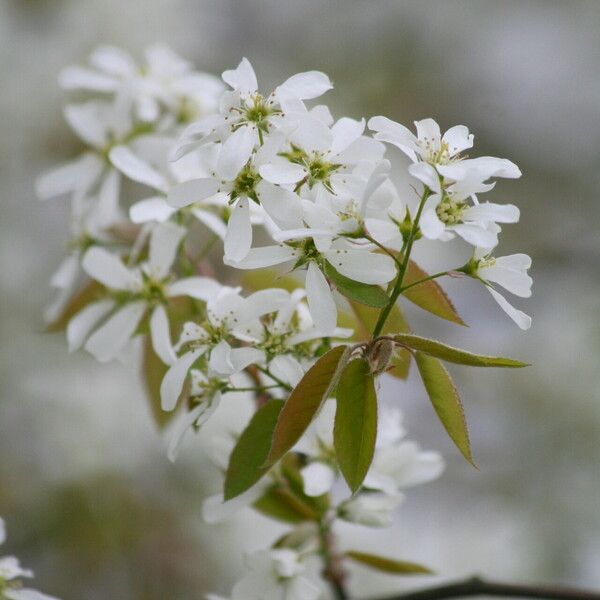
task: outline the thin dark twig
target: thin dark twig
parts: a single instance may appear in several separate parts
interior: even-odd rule
[[[385,598],[378,600],[440,600],[448,598],[457,598],[477,596],[491,596],[509,598],[527,598],[549,600],[600,600],[600,593],[588,590],[561,587],[541,586],[502,583],[487,581],[477,577],[473,577],[467,580],[438,586]]]

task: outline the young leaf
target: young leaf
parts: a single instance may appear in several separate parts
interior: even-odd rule
[[[224,499],[228,500],[241,494],[254,485],[269,469],[264,465],[269,451],[271,437],[281,410],[284,404],[283,400],[273,400],[262,406],[254,415],[238,440],[231,454],[227,471],[225,476],[224,493]]]
[[[377,400],[373,376],[370,372],[369,364],[365,358],[350,361],[345,367],[340,377],[338,385],[336,399],[337,403],[334,428],[334,446],[339,467],[352,492],[358,490],[367,473],[373,458],[377,431]]]
[[[403,292],[403,296],[421,308],[441,318],[461,325],[465,325],[446,293],[435,280],[431,280],[415,286]],[[427,273],[417,265],[414,261],[410,260],[403,281],[403,286],[407,286],[415,282],[428,277]]]
[[[338,369],[343,357],[347,355],[346,346],[337,346],[319,358],[317,362],[309,369],[287,399],[284,407],[279,416],[272,438],[272,444],[267,460],[268,465],[272,465],[286,454],[297,442],[315,417],[322,403],[332,392],[335,387],[340,369]]]
[[[325,262],[325,274],[330,281],[334,283],[338,291],[343,295],[355,302],[376,308],[382,308],[386,306],[389,300],[384,290],[380,287],[376,285],[371,285],[355,281],[339,273],[329,262]]]
[[[277,520],[289,523],[298,523],[309,520],[317,520],[318,516],[315,511],[304,503],[289,490],[278,484],[274,484],[253,506],[256,510],[267,516]]]
[[[369,341],[373,330],[377,321],[380,311],[351,301],[348,302],[356,318],[356,323],[355,327],[357,340],[362,341]],[[410,329],[399,306],[395,304],[392,309],[382,331],[382,335],[392,334],[400,332],[405,333],[410,332]],[[405,379],[408,377],[411,355],[409,351],[403,348],[400,348],[395,351],[394,357],[390,364],[393,368],[388,372],[392,375],[401,379]]]
[[[405,575],[422,574],[433,574],[433,571],[426,567],[415,563],[404,561],[400,561],[388,558],[357,551],[349,551],[344,554],[350,559],[374,569],[391,574]]]
[[[524,367],[530,365],[510,358],[481,355],[477,355],[460,349],[445,345],[438,341],[410,334],[398,334],[394,336],[395,341],[408,347],[446,361],[458,364],[479,367],[493,367],[516,368]]]
[[[470,445],[469,434],[462,404],[452,380],[449,374],[441,362],[436,358],[422,352],[415,352],[415,359],[425,387],[433,406],[445,429],[467,461],[475,466]]]

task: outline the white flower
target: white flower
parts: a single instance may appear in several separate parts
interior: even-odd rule
[[[282,152],[269,163],[262,166],[259,171],[261,176],[274,184],[293,185],[298,191],[305,186],[317,197],[329,193],[344,196],[350,194],[358,182],[351,172],[351,168],[362,162],[375,163],[382,160],[385,149],[382,144],[363,135],[365,124],[364,120],[358,121],[345,117],[340,119],[332,126],[328,136],[307,136],[303,144],[293,144],[288,152]]]
[[[295,260],[300,265],[307,264],[305,284],[309,309],[316,326],[324,335],[332,335],[336,327],[337,319],[337,310],[330,285],[322,271],[325,260],[329,263],[340,273],[353,280],[368,284],[382,285],[392,280],[396,273],[395,263],[391,257],[370,251],[367,247],[353,244],[342,238],[334,241],[329,249],[319,253],[316,243],[309,239],[301,243],[255,248],[251,249],[243,260],[236,262],[226,260],[225,263],[240,269],[253,269],[281,264]],[[320,235],[312,231],[313,239]],[[331,234],[326,232],[327,237]]]
[[[526,273],[531,266],[531,258],[524,254],[516,254],[495,258],[490,256],[485,249],[478,248],[475,252],[474,265],[471,274],[483,280],[488,290],[501,307],[520,328],[526,330],[531,326],[531,317],[513,307],[491,284],[494,283],[504,288],[508,291],[520,297],[526,298],[531,296],[532,278]]]
[[[236,289],[222,288],[218,294],[207,301],[207,321],[201,325],[191,322],[186,323],[176,349],[188,344],[190,349],[174,361],[161,383],[161,398],[163,410],[172,410],[176,405],[189,371],[198,360],[208,353],[208,367],[212,374],[222,377],[228,377],[241,371],[251,364],[262,361],[264,357],[263,351],[249,346],[232,348],[229,342],[233,339],[244,341],[253,340],[260,336],[262,326],[259,317],[278,310],[288,299],[288,294],[283,290],[276,289],[262,290],[243,299]]]
[[[179,143],[175,148],[173,154],[175,158],[201,145],[214,141],[223,142],[219,159],[221,172],[237,172],[245,165],[255,147],[262,144],[265,137],[278,129],[286,129],[291,132],[298,128],[307,127],[313,135],[326,129],[319,120],[309,114],[302,101],[317,98],[332,87],[328,77],[322,73],[314,71],[293,75],[266,97],[259,93],[256,76],[250,62],[244,57],[236,69],[225,71],[222,79],[234,89],[222,94],[219,114],[209,116],[190,126],[185,130]]]
[[[404,494],[368,493],[359,493],[341,504],[338,508],[338,516],[346,521],[371,527],[387,527],[392,524],[394,511],[400,505],[404,498]]]
[[[97,48],[89,58],[90,67],[71,66],[63,69],[58,80],[64,89],[81,89],[106,94],[118,94],[128,97],[134,105],[137,118],[149,122],[157,120],[165,109],[181,120],[189,120],[214,112],[218,106],[218,100],[224,89],[223,85],[215,76],[195,71],[190,63],[184,60],[163,44],[156,44],[145,49],[145,64],[139,67],[128,53],[116,47],[104,46]]]
[[[9,600],[57,600],[57,599],[32,589],[23,588],[20,579],[24,577],[29,578],[33,577],[33,571],[21,567],[18,558],[11,556],[0,557],[0,597]],[[5,523],[0,516],[0,546],[4,543],[6,536]]]
[[[89,276],[103,284],[112,295],[89,305],[71,319],[67,328],[67,338],[70,350],[74,351],[82,346],[102,362],[111,360],[124,350],[147,311],[151,308],[150,329],[153,346],[158,356],[168,365],[176,359],[170,340],[169,325],[165,304],[168,298],[183,295],[206,301],[217,293],[221,286],[212,279],[204,277],[190,277],[172,282],[169,277],[179,244],[185,234],[185,229],[172,223],[168,222],[156,226],[150,237],[148,261],[140,266],[128,267],[116,256],[99,247],[90,247],[83,259],[83,268]]]
[[[246,556],[246,563],[249,573],[233,587],[232,600],[317,600],[321,593],[321,589],[303,575],[305,568],[301,561],[298,553],[290,549],[278,549],[274,550],[261,551]]]

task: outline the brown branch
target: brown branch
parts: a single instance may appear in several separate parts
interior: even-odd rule
[[[439,600],[449,598],[458,598],[476,596],[491,596],[509,598],[528,598],[548,600],[600,600],[600,592],[562,587],[538,586],[500,583],[487,581],[477,577],[473,577],[467,580],[443,585],[390,597],[379,599],[383,600]]]

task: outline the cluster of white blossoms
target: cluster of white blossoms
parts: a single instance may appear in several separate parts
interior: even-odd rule
[[[146,63],[141,66],[119,48],[101,47],[91,55],[88,66],[66,68],[59,79],[63,88],[87,95],[85,102],[66,105],[64,118],[87,147],[78,158],[41,177],[37,185],[40,198],[69,195],[72,207],[70,252],[50,281],[60,292],[45,316],[54,327],[65,324],[70,351],[84,348],[101,362],[130,359],[143,345],[146,376],[162,380],[156,391],[163,411],[176,413],[168,453],[174,461],[186,432],[199,429],[224,400],[234,402],[238,393],[254,393],[257,411],[246,429],[221,444],[218,465],[226,474],[225,491],[204,501],[204,518],[215,522],[248,505],[293,527],[291,533],[248,559],[249,574],[232,589],[233,600],[316,600],[322,592],[306,564],[321,556],[332,581],[336,580],[328,537],[336,519],[373,527],[389,526],[406,488],[436,479],[445,467],[441,456],[405,439],[400,410],[381,407],[372,450],[352,497],[348,497],[341,475],[349,482],[348,469],[340,467],[335,385],[305,389],[311,370],[342,346],[346,349],[337,369],[327,375],[332,382],[350,359],[365,357],[371,380],[421,349],[384,334],[400,333],[384,327],[391,312],[396,322],[404,322],[395,300],[402,295],[437,315],[462,323],[435,279],[447,275],[471,277],[483,283],[507,314],[524,330],[531,318],[509,304],[497,287],[522,297],[530,296],[529,257],[522,254],[494,258],[501,223],[517,223],[520,211],[514,206],[479,201],[481,194],[493,190],[495,178],[519,178],[520,170],[509,160],[490,157],[465,158],[463,152],[473,146],[473,136],[465,126],[455,126],[442,135],[436,122],[429,118],[416,123],[417,134],[382,116],[369,119],[333,118],[327,106],[311,103],[333,87],[327,75],[314,71],[294,75],[266,94],[259,90],[255,73],[247,58],[219,79],[197,71],[163,45],[146,51]],[[293,395],[322,394],[323,400],[311,408],[314,419],[288,443],[289,454],[274,464],[266,461],[273,430]],[[470,262],[430,277],[409,259],[413,243],[444,243],[458,236],[474,248]],[[407,170],[421,189],[417,209],[394,186],[386,143],[398,148],[412,161]],[[249,456],[255,471],[237,468]],[[259,270],[279,265],[279,272]],[[215,248],[223,249],[215,262]]]
[[[23,587],[22,578],[33,578],[33,572],[28,569],[24,569],[20,564],[18,559],[13,556],[4,556],[0,558],[0,600],[57,600],[57,599],[33,589]],[[4,520],[0,517],[0,545],[4,544],[6,537],[6,532]]]

